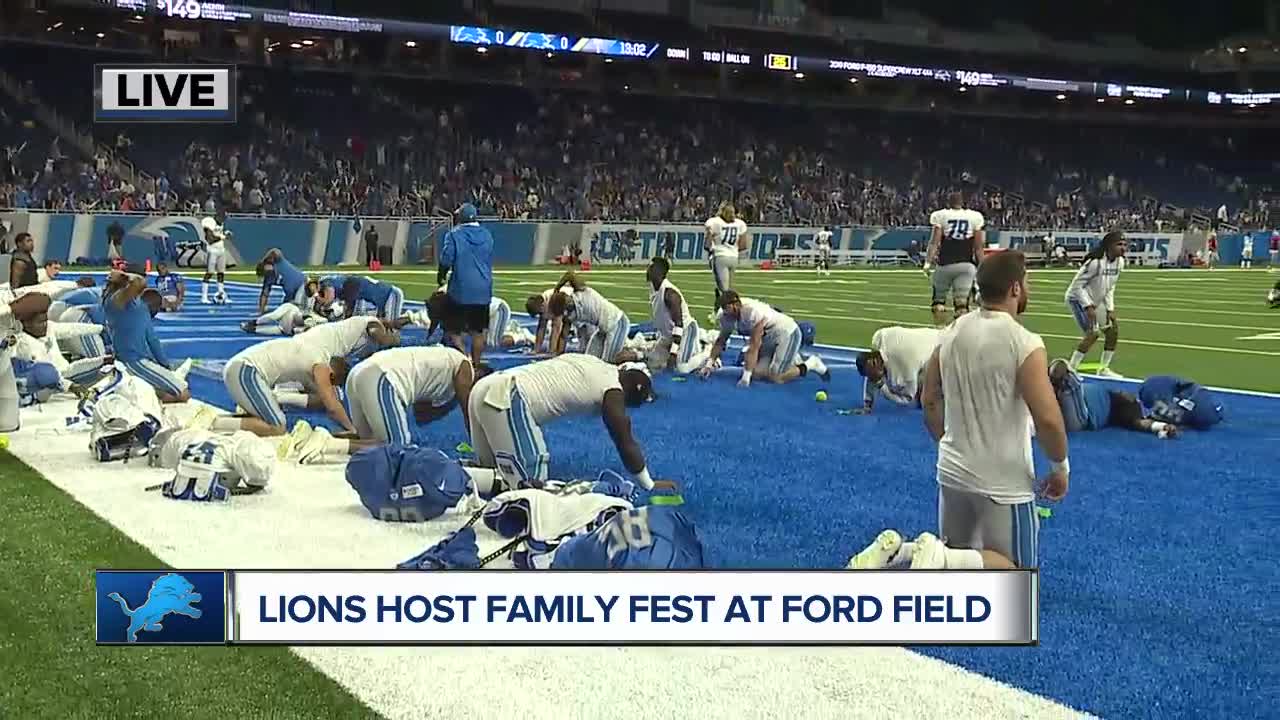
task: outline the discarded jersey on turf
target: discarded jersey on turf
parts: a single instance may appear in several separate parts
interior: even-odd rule
[[[89,451],[100,463],[147,455],[152,438],[166,425],[167,419],[154,389],[148,384],[117,367],[94,387],[92,392],[79,404],[79,416],[68,419],[68,426],[87,418],[90,425]]]
[[[386,521],[423,522],[438,517],[456,505],[470,489],[469,477],[461,464],[436,449],[405,445],[386,445],[359,451],[349,459],[345,473],[347,481],[360,497],[361,502],[374,518]]]
[[[267,441],[243,430],[226,436],[199,429],[172,429],[159,432],[153,440],[148,462],[151,466],[174,470],[174,476],[161,487],[162,493],[170,499],[200,502],[225,502],[233,495],[259,492],[267,486],[275,472],[277,461],[274,447]]]
[[[701,569],[705,567],[702,546],[693,523],[680,506],[652,505],[618,513],[594,531],[569,538],[558,546],[551,564],[551,569]]]

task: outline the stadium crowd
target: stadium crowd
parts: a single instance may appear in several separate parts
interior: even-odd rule
[[[698,221],[731,197],[752,223],[923,225],[950,189],[963,188],[995,225],[1036,228],[1177,229],[1226,205],[1232,221],[1246,228],[1262,222],[1267,209],[1245,178],[1214,169],[1209,160],[1250,151],[1227,136],[1187,143],[1187,132],[1115,127],[1046,126],[1042,121],[797,108],[781,113],[771,106],[476,86],[353,84],[350,79],[244,67],[242,120],[234,127],[184,126],[163,128],[96,126],[96,139],[142,171],[129,181],[102,151],[88,157],[39,132],[29,110],[10,103],[0,120],[7,141],[0,176],[0,206],[82,211],[91,209],[337,215],[426,215],[472,201],[486,217],[622,221]],[[67,62],[81,71],[85,57],[73,52]]]

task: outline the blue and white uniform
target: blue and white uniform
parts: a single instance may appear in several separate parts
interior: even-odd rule
[[[1111,391],[1101,384],[1084,382],[1076,372],[1070,371],[1054,390],[1063,415],[1066,431],[1072,432],[1098,430],[1108,425],[1111,409]]]
[[[495,296],[490,300],[489,309],[489,316],[488,335],[486,339],[486,345],[493,348],[501,347],[504,335],[509,334],[508,329],[512,314],[509,304],[500,298]]]
[[[97,334],[85,334],[73,337],[58,337],[61,350],[66,353],[78,358],[94,358],[106,355],[110,349],[109,341],[110,337],[108,331]],[[105,313],[101,304],[96,302],[92,304],[79,305],[67,308],[61,314],[60,323],[82,324],[87,323],[105,327],[106,323]]]
[[[101,303],[102,291],[98,286],[79,289],[64,295],[58,300],[51,302],[48,314],[49,321],[57,321],[62,319],[62,315],[71,307],[87,305],[96,305]]]
[[[469,402],[470,429],[477,460],[483,467],[496,467],[513,487],[520,483],[539,483],[546,480],[549,456],[541,430],[542,425],[564,416],[599,414],[604,396],[610,390],[621,390],[618,367],[592,355],[568,354],[488,375],[474,385]]]
[[[66,391],[72,383],[88,383],[97,379],[106,359],[103,355],[89,356],[70,362],[63,356],[61,344],[82,344],[84,339],[100,338],[105,329],[102,325],[90,323],[48,322],[45,336],[38,338],[24,332],[18,336],[18,343],[14,353],[15,358],[32,362],[47,363],[55,368],[63,380],[60,387]]]
[[[1138,395],[1144,409],[1151,418],[1158,421],[1205,430],[1219,423],[1225,418],[1224,407],[1210,391],[1195,382],[1174,376],[1165,375],[1148,377],[1140,387]]]
[[[877,389],[881,395],[899,405],[909,406],[917,403],[927,364],[938,344],[939,332],[936,328],[907,328],[894,326],[879,329],[873,335],[870,348],[881,353],[885,371],[884,376],[878,384],[868,379],[864,379],[864,403],[872,403]]]
[[[727,313],[720,314],[721,334],[735,332],[749,338],[757,324],[764,322],[764,332],[757,360],[758,364],[768,367],[770,375],[776,376],[801,363],[802,332],[795,320],[776,310],[766,303],[743,297],[741,301],[741,310],[736,320]]]
[[[440,346],[392,348],[376,353],[356,366],[351,372],[346,383],[346,393],[353,423],[361,438],[373,438],[385,443],[404,445],[411,444],[412,406],[423,400],[438,408],[455,401],[454,379],[461,366],[470,364],[469,359],[456,349]]]
[[[646,506],[616,513],[608,522],[591,532],[574,536],[561,543],[555,551],[551,569],[605,570],[612,569],[704,569],[703,548],[692,522],[681,508],[669,506]]]
[[[734,275],[739,263],[739,239],[747,237],[748,227],[740,217],[728,222],[718,215],[710,218],[704,223],[705,241],[708,251],[708,261],[714,277],[716,288],[721,292],[733,289]]]
[[[181,275],[171,272],[162,276],[158,274],[155,278],[155,287],[162,297],[168,303],[173,303],[177,302],[179,295],[179,288],[184,287],[185,281]]]
[[[394,285],[365,277],[358,277],[359,285],[358,301],[367,302],[375,307],[378,317],[389,320],[393,320],[400,317],[404,302],[404,294],[402,290]]]
[[[630,332],[631,323],[628,317],[621,309],[592,288],[588,287],[573,292],[573,309],[564,320],[580,326],[589,324],[594,330],[589,337],[582,337],[582,348],[584,353],[611,362],[623,349]]]
[[[232,358],[224,368],[223,379],[229,394],[238,405],[255,416],[277,427],[285,427],[287,422],[285,414],[272,392],[275,385],[286,382],[297,382],[307,387],[311,386],[313,368],[317,365],[327,365],[333,357],[344,357],[364,346],[367,341],[368,318],[357,317],[323,325],[295,337],[272,340],[249,347]]]
[[[650,351],[649,366],[665,368],[674,348],[676,359],[676,371],[685,375],[696,370],[704,363],[698,361],[702,346],[699,326],[690,312],[683,293],[668,279],[664,279],[658,289],[652,292],[650,297],[652,321],[658,336],[657,342]],[[678,296],[682,325],[677,329],[665,299],[667,291],[672,291]],[[675,335],[680,335],[679,345],[675,345]]]
[[[116,361],[122,364],[133,374],[161,392],[170,395],[180,395],[188,389],[186,381],[170,369],[170,363],[155,332],[148,306],[139,298],[134,298],[121,308],[114,302],[115,292],[105,296],[102,303]]]
[[[1125,266],[1125,258],[1122,256],[1114,260],[1109,260],[1104,256],[1100,258],[1092,258],[1085,261],[1076,273],[1065,294],[1066,303],[1081,330],[1086,333],[1102,331],[1109,327],[1108,313],[1115,313],[1114,291],[1120,275]],[[1087,307],[1095,307],[1096,324],[1089,322],[1086,312]]]
[[[283,257],[279,257],[273,263],[273,270],[264,275],[262,288],[267,291],[278,284],[284,292],[284,302],[290,302],[300,307],[305,307],[306,276],[291,263]]]

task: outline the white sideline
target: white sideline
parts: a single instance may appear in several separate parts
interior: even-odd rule
[[[739,719],[791,717],[838,718],[861,716],[916,718],[1062,718],[1082,716],[1070,708],[947,663],[898,648],[742,649],[646,648],[294,648],[297,653],[387,719],[414,720],[425,717],[519,717],[527,720],[616,717]],[[62,418],[73,411],[74,401],[56,401],[36,410],[23,410],[24,429],[12,435],[10,450],[79,502],[175,568],[385,568],[414,555],[458,525],[458,514],[425,524],[382,523],[370,519],[344,481],[342,466],[283,466],[264,495],[236,497],[228,506],[208,506],[171,501],[142,489],[167,478],[142,462],[99,464],[88,458],[86,435],[66,432]],[[482,551],[496,548],[495,536],[480,534]],[[1030,662],[1036,662],[1035,649],[1020,649]],[[851,552],[866,539],[850,538]]]

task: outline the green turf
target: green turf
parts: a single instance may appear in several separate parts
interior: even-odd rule
[[[1264,295],[1280,276],[1263,270],[1169,271],[1130,269],[1122,276],[1115,296],[1121,341],[1112,368],[1131,378],[1165,373],[1186,376],[1207,385],[1280,392],[1280,337],[1248,340],[1241,338],[1280,332],[1280,312],[1267,309]],[[809,272],[749,270],[738,273],[735,287],[745,295],[767,300],[800,319],[812,320],[818,327],[818,342],[865,347],[876,329],[890,325],[928,325],[930,292],[927,278],[919,271],[839,270],[821,281]],[[1069,357],[1080,333],[1062,299],[1072,271],[1033,271],[1030,306],[1024,320],[1028,327],[1043,336],[1052,357]],[[648,290],[641,266],[628,269],[596,269],[584,274],[585,279],[639,322],[649,318]],[[522,313],[526,297],[550,286],[563,272],[556,268],[500,269],[496,275],[496,292],[509,302],[515,313]],[[695,266],[676,266],[671,277],[682,290],[701,325],[714,302],[709,272]],[[422,300],[435,288],[435,268],[383,271],[376,276],[402,287],[408,300]],[[1100,340],[1086,359],[1096,363],[1103,347]]]
[[[206,718],[220,720],[228,718],[367,718],[378,717],[334,682],[285,648],[231,648],[95,647],[93,573],[96,567],[157,568],[165,566],[153,555],[98,518],[8,453],[0,450],[0,471],[8,509],[0,530],[0,674],[0,718]]]

